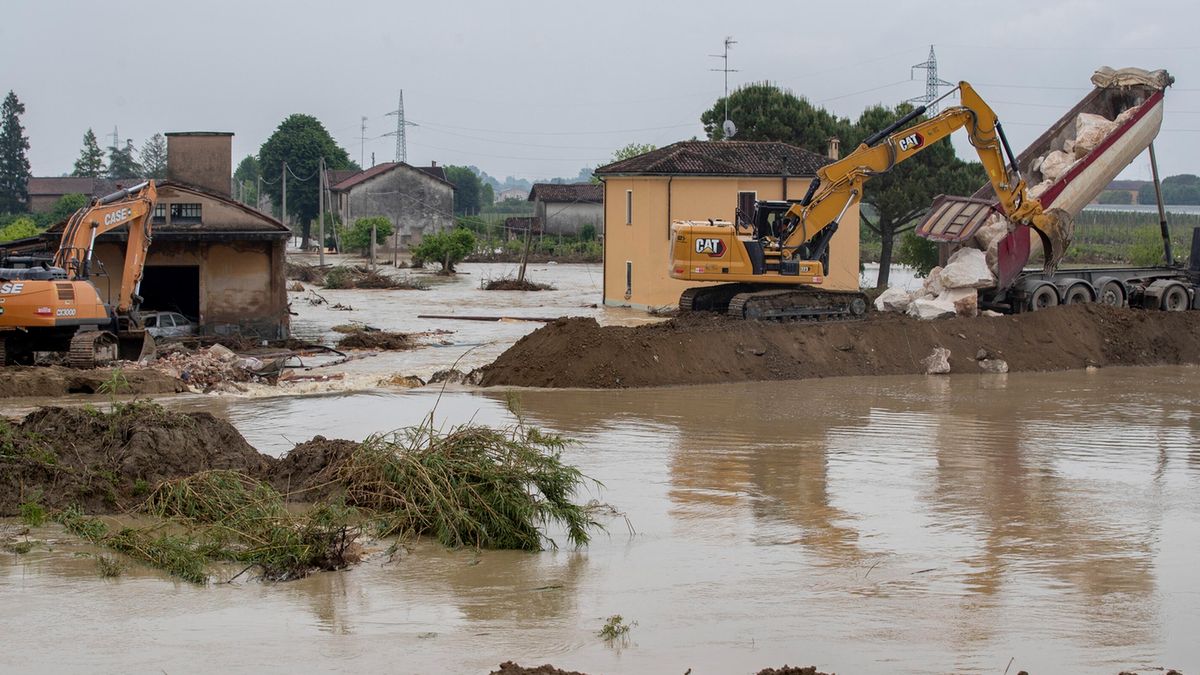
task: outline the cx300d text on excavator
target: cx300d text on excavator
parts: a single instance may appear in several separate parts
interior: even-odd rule
[[[1010,221],[1029,225],[1042,236],[1049,266],[1062,257],[1062,214],[1045,212],[1037,199],[1028,195],[997,116],[968,83],[961,81],[956,89],[962,102],[931,118],[905,127],[927,111],[923,105],[870,137],[846,157],[820,168],[802,201],[757,201],[751,231],[740,231],[737,224],[673,223],[670,276],[680,280],[720,283],[689,288],[681,295],[680,310],[721,311],[737,317],[764,319],[855,317],[866,312],[866,298],[862,293],[827,291],[820,288],[828,272],[829,245],[845,213],[861,199],[865,182],[917,154],[960,128],[966,129],[999,199],[999,207]]]
[[[138,359],[153,351],[153,344],[137,317],[138,294],[151,235],[151,222],[157,195],[154,181],[149,181],[98,199],[75,213],[67,222],[53,260],[22,268],[0,268],[0,359],[4,363],[30,363],[35,352],[67,352],[70,365],[83,368],[95,367],[121,358]],[[129,229],[118,299],[115,307],[106,304],[92,280],[93,253],[96,237],[127,224]]]

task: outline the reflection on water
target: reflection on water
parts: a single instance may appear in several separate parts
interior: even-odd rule
[[[0,599],[28,617],[8,631],[17,651],[0,656],[0,667],[62,664],[113,669],[131,662],[185,668],[201,659],[215,667],[385,668],[402,672],[483,672],[506,658],[596,672],[736,672],[785,663],[812,663],[840,671],[1002,672],[1007,664],[1033,672],[1109,672],[1153,664],[1195,669],[1200,656],[1189,627],[1200,624],[1200,578],[1193,572],[1200,544],[1200,368],[1149,368],[979,377],[840,379],[625,391],[520,391],[524,419],[580,440],[565,456],[606,487],[594,496],[627,514],[638,534],[630,537],[620,516],[585,550],[542,553],[450,551],[423,541],[393,560],[378,552],[356,569],[271,587],[253,583],[196,590],[139,569],[114,583],[100,581],[66,551],[0,557]],[[512,422],[504,391],[420,391],[242,401],[192,400],[179,405],[208,407],[232,420],[254,445],[277,455],[315,434],[356,438],[420,421],[436,406],[436,424]],[[611,613],[638,623],[620,650],[605,646],[594,634]],[[56,651],[39,646],[39,617],[56,622]],[[112,616],[110,631],[97,636],[92,616]],[[91,611],[62,613],[63,605],[81,603]]]

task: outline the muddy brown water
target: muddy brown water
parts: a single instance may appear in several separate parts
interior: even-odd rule
[[[606,515],[608,531],[583,550],[540,553],[451,551],[422,542],[394,561],[378,552],[357,568],[278,585],[243,582],[198,588],[133,565],[117,580],[97,579],[94,563],[65,542],[21,556],[0,552],[0,595],[6,639],[0,670],[358,670],[415,673],[486,672],[506,659],[591,672],[749,673],[766,666],[803,663],[838,672],[1005,672],[1072,673],[1170,666],[1193,672],[1200,666],[1200,573],[1200,367],[1164,367],[987,376],[849,378],[620,391],[524,390],[517,396],[526,421],[578,439],[565,458],[605,485],[591,495],[628,516]],[[264,399],[183,398],[172,404],[226,415],[256,448],[277,455],[316,434],[356,439],[419,421],[434,407],[438,424],[512,422],[503,391],[450,388]],[[635,623],[624,642],[605,644],[595,633],[613,613]]]

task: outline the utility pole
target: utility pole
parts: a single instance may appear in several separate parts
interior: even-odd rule
[[[365,133],[367,117],[362,115],[361,120],[360,145],[360,167],[365,167]]]
[[[112,133],[112,147],[118,150],[120,149],[119,145],[119,140],[118,127],[114,124],[114,129]]]
[[[288,226],[287,219],[287,213],[286,209],[287,201],[287,164],[285,159],[282,163],[281,179],[282,183],[281,218],[279,219],[285,224],[283,225]]]
[[[324,233],[325,195],[325,185],[326,181],[325,168],[325,160],[323,156],[319,159],[318,175],[319,173],[319,217],[318,228],[319,266],[324,267],[325,238]]]
[[[724,72],[724,99],[725,103],[724,120],[729,120],[729,102],[728,79],[728,73],[740,71],[728,68],[728,56],[730,47],[737,43],[731,36],[727,36],[724,41],[724,50],[722,55],[708,55],[711,57],[723,59],[723,64],[722,68],[714,68],[709,70],[713,72]]]
[[[911,66],[910,71],[910,78],[913,70],[920,69],[926,70],[926,92],[924,96],[911,99],[905,102],[914,103],[919,103],[927,106],[927,113],[931,115],[936,114],[938,110],[937,101],[939,97],[938,92],[940,86],[954,86],[949,82],[939,79],[936,58],[933,45],[931,44],[927,61]]]

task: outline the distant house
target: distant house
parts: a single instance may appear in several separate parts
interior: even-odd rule
[[[540,220],[536,217],[507,217],[504,223],[505,234],[507,239],[523,238],[528,231],[531,236],[540,236],[542,233]]]
[[[606,305],[648,309],[675,305],[682,291],[695,283],[670,278],[671,222],[678,220],[734,220],[739,211],[746,214],[756,200],[801,199],[818,170],[832,160],[820,154],[780,142],[718,141],[683,141],[595,169],[603,184],[605,226],[603,300]],[[832,240],[825,287],[837,290],[857,290],[859,285],[859,218],[857,204],[848,211]]]
[[[34,213],[42,213],[49,212],[60,197],[70,194],[82,194],[88,197],[105,196],[123,187],[127,187],[137,182],[137,179],[125,179],[118,181],[102,178],[80,177],[31,177],[28,181],[29,209]]]
[[[594,183],[562,184],[548,183],[538,183],[533,186],[527,199],[535,204],[534,215],[542,222],[544,233],[555,235],[560,234],[577,235],[584,225],[592,224],[599,234],[603,234],[604,212],[604,190],[602,185]]]
[[[495,194],[495,202],[502,202],[507,200],[526,201],[529,195],[529,191],[516,187],[512,187],[499,192]]]
[[[343,222],[349,224],[360,218],[374,216],[384,216],[394,225],[399,249],[418,245],[424,234],[454,227],[454,185],[447,180],[444,169],[434,164],[428,167],[415,167],[406,163],[388,162],[357,172],[329,171],[327,177],[334,200],[333,209],[340,214]]]

